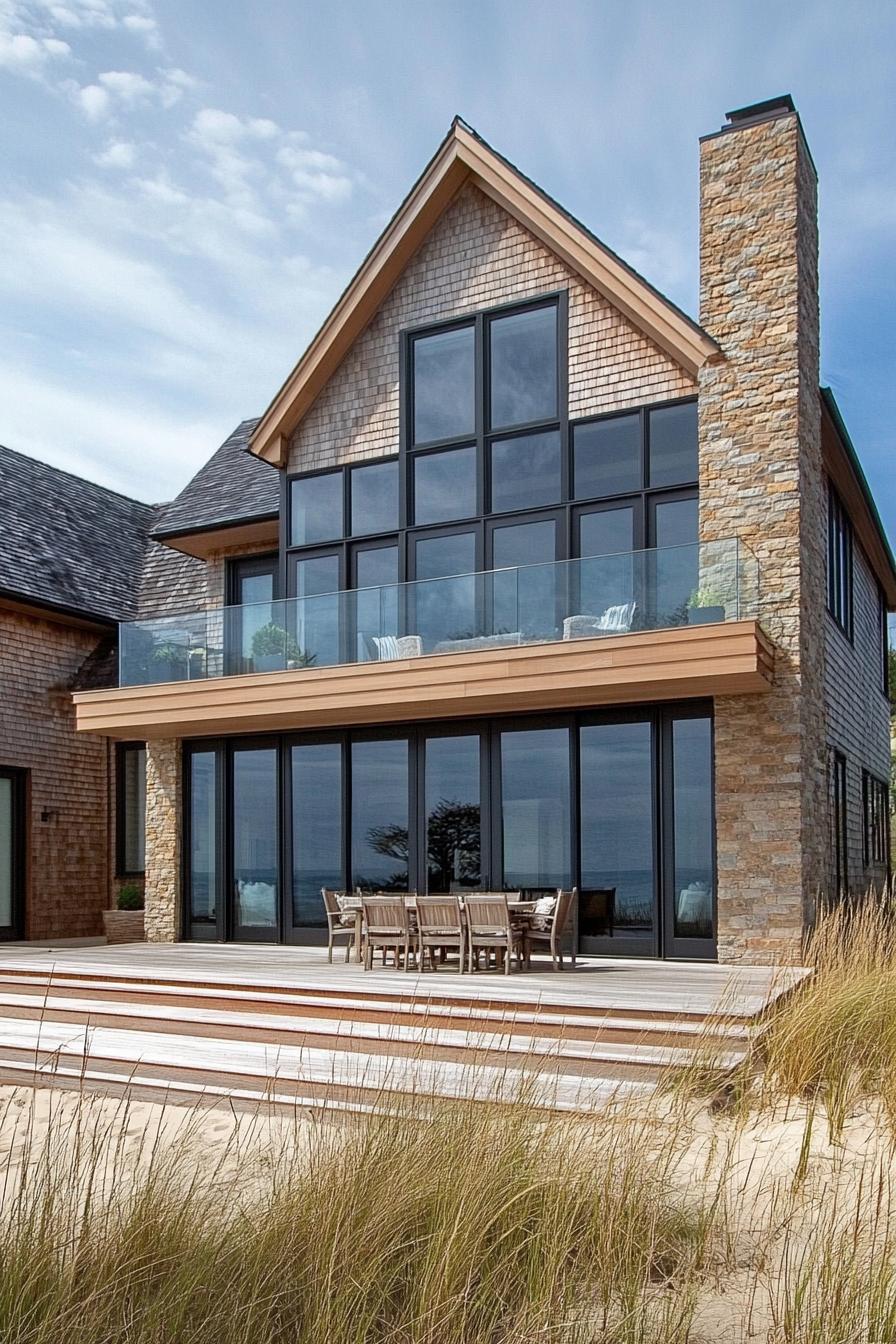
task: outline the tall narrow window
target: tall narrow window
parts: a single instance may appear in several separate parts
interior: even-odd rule
[[[291,749],[292,907],[294,926],[313,926],[323,923],[321,888],[342,888],[344,884],[342,846],[343,810],[342,747],[338,741],[294,745]]]
[[[863,840],[863,855],[866,868],[889,867],[889,790],[887,784],[865,770],[863,774],[863,807],[864,817]]]
[[[848,867],[847,794],[847,768],[845,755],[835,751],[831,757],[830,802],[832,873],[833,889],[832,895],[841,898],[845,897],[849,890]]]
[[[217,753],[213,750],[193,750],[189,756],[189,826],[188,877],[190,901],[190,919],[193,924],[214,924],[216,919],[218,889],[218,852],[219,836],[217,800]]]
[[[475,427],[475,327],[470,324],[415,338],[412,349],[413,385],[413,442],[417,444],[457,438],[473,434]]]
[[[117,851],[117,871],[120,876],[143,875],[145,863],[146,754],[145,746],[141,744],[120,744],[118,752],[117,791],[118,836]]]
[[[829,484],[828,502],[827,594],[829,611],[848,638],[852,640],[853,628],[853,539],[851,523],[841,500],[833,486]]]
[[[558,413],[558,367],[557,306],[552,304],[493,318],[489,322],[489,368],[490,398],[489,417],[491,429],[501,429],[553,419]]]

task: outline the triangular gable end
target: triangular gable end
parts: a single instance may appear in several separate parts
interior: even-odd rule
[[[387,227],[265,413],[251,437],[251,451],[280,467],[286,463],[290,436],[364,328],[369,323],[419,247],[465,184],[471,181],[577,273],[651,341],[691,375],[719,351],[714,341],[697,325],[604,246],[461,122],[455,120],[445,140]]]

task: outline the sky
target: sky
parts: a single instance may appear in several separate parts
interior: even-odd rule
[[[892,117],[896,80],[896,6],[875,0],[665,4],[638,0],[345,0],[331,5],[294,0],[0,0],[0,442],[152,503],[172,498],[240,420],[261,413],[458,113],[687,312],[697,315],[698,137],[721,126],[725,111],[787,91],[794,96],[820,176],[822,381],[834,389],[892,538],[896,538],[896,488],[891,405],[896,374],[896,145]]]

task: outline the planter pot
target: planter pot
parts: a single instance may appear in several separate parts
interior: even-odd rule
[[[688,625],[698,625],[721,622],[725,620],[725,606],[692,607],[688,609]]]
[[[253,655],[253,665],[256,672],[271,672],[284,670],[285,662],[283,654],[279,653],[269,653],[271,654]]]
[[[117,944],[144,940],[144,910],[104,910],[103,919],[108,944]]]

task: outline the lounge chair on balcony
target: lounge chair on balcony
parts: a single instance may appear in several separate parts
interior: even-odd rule
[[[386,635],[365,637],[367,661],[388,661],[422,656],[424,644],[420,635],[407,635],[401,636]]]
[[[601,616],[578,614],[566,617],[563,622],[563,640],[629,633],[636,609],[636,602],[608,607]]]

